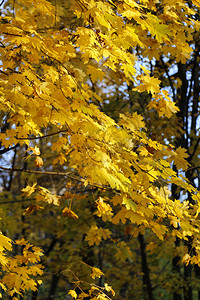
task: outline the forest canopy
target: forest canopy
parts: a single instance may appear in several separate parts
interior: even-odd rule
[[[200,299],[200,235],[199,148],[200,40],[199,1],[149,0],[140,1],[128,0],[114,1],[72,0],[68,1],[26,0],[2,1],[0,20],[0,155],[1,189],[0,202],[1,232],[0,236],[1,294],[2,299],[116,299],[172,299],[185,300]]]

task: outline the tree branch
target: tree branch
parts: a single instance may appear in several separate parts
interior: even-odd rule
[[[2,0],[0,4],[0,7],[4,2],[5,0]]]
[[[62,176],[66,176],[71,179],[79,181],[84,183],[85,181],[84,179],[75,175],[71,172],[63,172],[39,171],[28,170],[13,168],[15,169],[9,168],[5,168],[7,167],[0,166],[0,169],[2,169],[2,171],[0,171],[1,173],[3,170],[8,171],[13,171],[25,173],[39,174],[44,175],[53,175]],[[107,186],[105,186],[97,184],[90,184],[90,186],[98,188],[103,190],[103,191],[107,190],[109,191],[111,190],[115,192],[115,193],[119,193],[119,191],[111,187]]]
[[[190,154],[188,161],[190,162],[195,154],[196,151],[198,147],[200,141],[200,137],[198,138],[193,150],[192,154]]]
[[[57,134],[67,132],[67,130],[61,130],[59,131],[54,133],[41,136],[35,137],[20,138],[16,137],[17,140],[32,140],[41,139],[52,136],[57,135]]]
[[[19,145],[20,144],[16,144],[15,146],[8,148],[6,148],[2,150],[0,150],[0,155],[4,154],[5,153],[11,151],[9,150],[13,150],[16,149]]]
[[[20,203],[23,202],[30,201],[34,201],[32,200],[36,201],[36,198],[31,198],[27,199],[22,199],[18,200],[6,201],[1,202],[0,200],[0,205],[4,204],[8,204],[20,202]]]
[[[13,168],[9,168],[0,166],[0,169],[7,171],[12,171],[12,170],[14,171],[28,173],[38,174],[49,175],[53,175],[68,176],[70,174],[72,174],[72,172],[61,172],[41,171],[27,170],[15,168],[11,169]]]

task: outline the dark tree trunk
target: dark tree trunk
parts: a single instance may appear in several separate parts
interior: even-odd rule
[[[173,258],[172,263],[172,267],[173,273],[178,274],[176,275],[180,276],[180,256],[177,255]],[[182,300],[182,295],[181,290],[177,289],[173,294],[173,300]],[[175,247],[178,247],[180,244],[180,239],[178,238],[176,238],[175,245]]]
[[[38,298],[38,290],[34,291],[33,291],[31,296],[31,300],[37,300]]]
[[[186,266],[185,264],[184,269],[184,281],[185,279],[184,286],[184,300],[192,300],[193,298],[192,288],[190,282],[189,282],[191,278],[191,274],[192,270],[191,265]]]
[[[57,274],[53,274],[52,277],[51,286],[49,292],[49,294],[47,300],[53,300],[55,295],[55,294],[58,284],[60,278]]]
[[[197,265],[194,266],[195,273],[195,277],[200,281],[200,267]],[[200,300],[200,287],[198,290],[198,298],[196,299]]]
[[[139,234],[138,239],[140,246],[141,258],[142,268],[143,276],[143,280],[144,298],[146,299],[153,300],[153,292],[150,278],[150,274],[148,266],[147,258],[146,253],[146,246],[144,240],[144,236],[141,234]],[[144,295],[148,295],[148,299],[146,296]]]

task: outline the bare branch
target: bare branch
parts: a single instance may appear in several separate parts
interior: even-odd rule
[[[36,201],[36,198],[31,198],[27,199],[22,199],[18,200],[6,201],[1,202],[0,200],[0,205],[7,204],[16,203],[20,202],[18,203],[29,201]]]
[[[13,171],[25,173],[29,173],[41,175],[51,175],[62,176],[66,176],[71,179],[76,180],[80,182],[85,182],[84,178],[82,178],[76,175],[71,172],[63,172],[39,171],[28,170],[13,168],[15,169],[9,168],[5,168],[7,167],[0,166],[0,169],[2,169],[2,171],[0,171],[1,173],[3,170],[8,171]],[[95,184],[90,184],[91,187],[95,187],[104,191],[107,190],[111,190],[115,192],[115,193],[119,193],[119,191],[115,189],[105,185]]]
[[[2,150],[0,150],[0,155],[1,155],[12,150],[16,149],[19,145],[20,144],[16,144],[15,146],[8,148],[6,148]]]
[[[57,135],[57,134],[67,132],[67,130],[60,130],[60,131],[53,133],[41,136],[35,137],[20,138],[16,137],[17,140],[32,140],[41,139],[52,136]]]
[[[200,136],[197,140],[193,150],[192,154],[190,154],[188,161],[190,162],[194,156],[197,149],[200,141]]]
[[[2,0],[0,4],[0,7],[4,2],[5,0]]]
[[[38,174],[47,175],[54,175],[67,176],[73,173],[71,172],[61,172],[41,171],[27,170],[15,168],[11,169],[13,168],[9,168],[1,166],[0,165],[0,169],[7,171],[12,171],[12,170],[14,171],[28,173]]]

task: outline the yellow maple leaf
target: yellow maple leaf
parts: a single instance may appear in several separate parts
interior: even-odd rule
[[[146,245],[146,251],[150,251],[152,253],[156,250],[158,245],[154,242],[150,242],[150,243]]]
[[[75,290],[71,290],[67,293],[70,295],[74,298],[76,299],[77,298],[77,294]]]
[[[36,167],[41,167],[43,165],[43,161],[41,157],[37,156],[35,160]]]
[[[190,263],[191,257],[190,255],[186,253],[183,257],[181,261],[181,262],[186,264],[186,266]]]
[[[155,222],[151,221],[153,222],[150,222],[151,228],[153,232],[157,235],[159,239],[163,240],[164,238],[164,234],[166,233],[167,229],[167,227],[161,224],[159,224]]]
[[[30,205],[27,209],[26,207],[24,214],[30,214],[36,210],[43,209],[43,207],[38,205]]]
[[[160,88],[159,86],[161,82],[158,78],[147,76],[149,75],[141,75],[140,74],[139,79],[141,82],[141,84],[137,87],[132,89],[134,90],[132,91],[136,91],[141,92],[146,91],[152,94],[153,95],[160,92]]]
[[[170,32],[168,25],[161,23],[161,21],[157,16],[150,13],[147,13],[147,21],[143,23],[145,23],[145,25],[148,29],[152,35],[153,36],[155,36],[158,42],[161,43],[164,41],[162,40],[169,40],[168,35]]]
[[[37,201],[45,201],[49,203],[49,204],[53,204],[59,206],[60,204],[59,200],[59,196],[55,194],[52,194],[49,190],[45,188],[40,186],[39,188],[39,192],[36,198]]]
[[[111,219],[112,215],[113,215],[111,206],[109,204],[105,203],[102,197],[99,197],[98,201],[97,202],[97,210],[96,214],[98,217],[102,217],[103,221],[106,221]]]
[[[181,169],[186,170],[188,168],[189,164],[186,159],[188,158],[188,154],[186,152],[187,150],[181,147],[178,147],[175,152],[175,155],[173,156],[174,160],[174,163],[178,169]]]
[[[111,233],[109,229],[98,228],[97,225],[92,225],[85,239],[89,244],[90,246],[95,244],[98,245],[100,244],[102,238],[104,239],[108,239],[110,237]]]
[[[98,227],[96,225],[92,225],[92,226],[87,234],[86,239],[85,237],[86,242],[87,240],[90,246],[95,245],[93,244],[99,245],[101,241],[101,237],[98,234]]]
[[[1,253],[4,249],[11,251],[12,248],[11,241],[8,237],[4,236],[1,232],[0,234],[0,249]]]
[[[66,207],[65,207],[62,212],[62,215],[65,216],[69,217],[70,218],[78,219],[79,218],[77,214],[73,212],[70,208]]]
[[[107,292],[111,292],[114,297],[115,295],[115,291],[113,290],[111,286],[109,286],[106,282],[105,284],[104,287],[105,285],[105,289]]]
[[[133,200],[125,196],[123,198],[122,204],[124,204],[127,210],[131,210],[130,209],[134,211],[134,213],[137,209],[137,206],[135,202],[133,202]]]
[[[117,253],[115,255],[117,261],[125,262],[127,258],[128,259],[131,260],[133,259],[133,255],[131,251],[130,247],[128,247],[126,243],[124,241],[117,243]]]
[[[87,73],[91,76],[91,80],[94,82],[95,82],[99,79],[101,82],[104,76],[104,73],[103,72],[100,68],[92,66],[93,65],[89,65],[87,68]]]
[[[35,155],[40,155],[40,150],[37,145],[34,147],[29,147],[27,151],[32,151],[32,154]]]
[[[127,223],[126,222],[126,211],[127,211],[125,207],[121,207],[123,208],[113,217],[112,222],[114,224],[120,223],[120,219],[123,224]]]
[[[132,131],[133,133],[136,130],[140,130],[140,129],[145,127],[145,122],[144,124],[143,117],[140,115],[136,113],[138,112],[134,112],[132,115],[128,114],[124,115],[125,114],[120,114],[120,119],[121,117],[120,124],[121,125],[122,125],[126,128]]]
[[[174,102],[170,100],[170,101],[163,99],[159,102],[157,109],[159,116],[163,116],[163,115],[167,117],[168,118],[169,118],[175,113],[179,111],[179,108],[176,106]]]
[[[34,183],[32,186],[28,185],[24,188],[23,187],[22,192],[28,196],[29,196],[33,193],[35,192],[36,187],[37,183]]]
[[[99,278],[103,275],[105,274],[98,268],[94,267],[93,266],[91,272],[91,276],[94,280],[96,276],[97,277]]]

